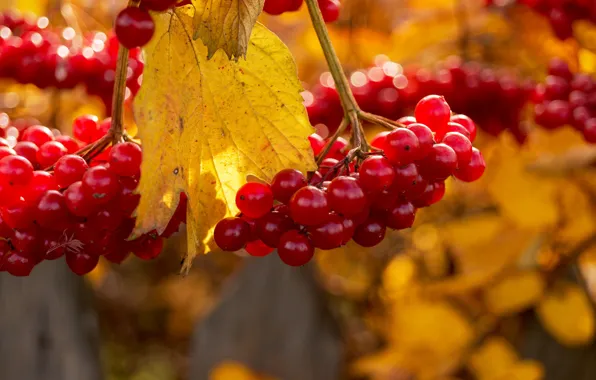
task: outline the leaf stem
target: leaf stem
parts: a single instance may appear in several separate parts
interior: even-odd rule
[[[326,144],[317,157],[316,162],[317,166],[319,166],[331,149],[335,142],[347,128],[349,124],[348,120],[345,117],[338,128],[332,136],[328,140]]]
[[[307,5],[311,20],[321,46],[340,98],[341,103],[347,118],[355,131],[356,131],[359,124],[358,117],[361,111],[351,91],[348,80],[344,72],[341,64],[333,46],[326,26],[321,12],[317,0],[306,0]]]

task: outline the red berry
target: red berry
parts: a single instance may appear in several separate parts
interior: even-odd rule
[[[300,171],[293,169],[284,169],[276,174],[272,180],[271,187],[274,197],[278,201],[287,204],[295,192],[301,188],[308,185],[304,176]]]
[[[26,159],[19,156],[6,156],[0,160],[0,182],[3,182],[11,186],[23,186],[28,184],[31,180],[33,176],[33,165]]]
[[[37,152],[39,151],[39,147],[33,143],[29,141],[20,141],[14,146],[14,150],[18,155],[23,157],[27,159],[34,167],[38,165],[37,158]]]
[[[69,154],[73,154],[80,150],[81,147],[78,142],[71,137],[66,135],[56,136],[55,141],[56,141],[60,143],[67,149],[68,153]]]
[[[270,247],[278,247],[280,237],[289,230],[295,228],[294,224],[291,219],[277,212],[270,212],[265,215],[256,221],[256,231],[257,237]]]
[[[82,157],[74,155],[65,155],[56,162],[54,169],[54,173],[58,186],[63,189],[68,187],[73,183],[81,180],[88,169],[88,166],[86,162]]]
[[[37,162],[41,168],[46,168],[52,165],[57,162],[57,160],[68,153],[67,149],[60,143],[55,141],[51,141],[42,145],[37,152],[36,156]]]
[[[66,262],[72,272],[80,276],[81,276],[90,272],[96,267],[99,261],[99,257],[95,255],[91,255],[83,252],[72,252],[68,251],[66,254]]]
[[[12,275],[22,277],[29,276],[35,265],[35,260],[26,256],[23,256],[18,253],[14,252],[6,257],[4,261],[3,269]]]
[[[16,200],[10,204],[6,205],[0,209],[0,213],[4,221],[10,228],[17,229],[26,229],[34,226],[34,205],[29,204],[22,198]]]
[[[555,76],[560,77],[568,81],[572,80],[574,76],[569,67],[566,61],[560,58],[555,57],[550,60],[548,66],[548,74]]]
[[[269,185],[255,182],[250,182],[242,186],[237,192],[235,201],[238,208],[244,215],[254,219],[258,219],[270,211],[273,206],[273,193]]]
[[[58,191],[54,190],[48,190],[41,198],[37,206],[36,215],[35,219],[40,226],[52,230],[61,231],[67,228],[72,221],[66,204],[64,195]]]
[[[302,188],[295,193],[290,202],[290,214],[293,220],[297,223],[307,226],[320,225],[328,219],[330,210],[326,193],[323,191],[313,186],[308,186]]]
[[[263,257],[269,255],[272,251],[273,253],[274,248],[270,247],[264,243],[260,240],[256,240],[254,241],[248,242],[245,247],[245,249],[251,256],[256,257]]]
[[[420,161],[418,168],[420,172],[426,179],[435,180],[443,180],[453,174],[457,166],[457,155],[451,147],[445,144],[441,143],[433,145],[433,149],[431,152],[424,160]]]
[[[73,123],[73,136],[77,139],[87,144],[95,141],[95,137],[97,132],[98,124],[98,120],[97,116],[91,115],[84,115],[75,119]]]
[[[467,163],[470,159],[472,154],[472,145],[470,141],[467,137],[460,133],[454,132],[450,132],[445,135],[442,142],[452,148],[455,152],[457,156],[458,165],[462,165]]]
[[[142,159],[142,152],[140,146],[131,142],[126,142],[115,145],[111,150],[109,156],[110,170],[113,172],[121,176],[134,176],[139,173]]]
[[[421,154],[420,142],[415,132],[411,130],[403,128],[399,128],[392,131],[387,135],[385,143],[385,155],[393,165],[405,165],[410,163],[419,158]],[[425,147],[422,149],[426,149],[426,145]]]
[[[64,235],[57,233],[46,233],[43,237],[42,251],[44,255],[44,260],[55,260],[61,257],[65,254],[66,250],[66,246],[62,240]]]
[[[43,255],[39,255],[39,248],[41,247],[40,232],[38,228],[34,227],[29,229],[15,229],[10,239],[10,240],[16,251],[20,253],[21,255],[30,257],[36,259],[43,259]]]
[[[474,148],[472,150],[472,155],[470,161],[466,164],[461,166],[455,171],[454,175],[456,178],[465,182],[471,182],[475,181],[481,177],[484,172],[486,165],[481,153],[478,149]]]
[[[308,138],[309,141],[314,155],[317,156],[323,149],[325,145],[325,140],[319,135],[315,133],[312,133]]]
[[[443,96],[435,95],[429,95],[420,100],[416,106],[415,111],[415,115],[417,122],[427,125],[433,132],[437,133],[437,139],[441,139],[445,132],[446,128],[451,116],[451,111],[449,106]]]
[[[385,235],[386,229],[385,223],[380,219],[376,217],[372,216],[367,219],[361,224],[357,226],[355,231],[353,237],[354,242],[361,246],[366,247],[371,247],[375,246],[380,243],[383,239]]]
[[[33,143],[39,147],[46,143],[54,140],[54,137],[50,129],[44,126],[39,125],[35,125],[28,128],[22,133],[21,137],[21,141],[28,141]]]
[[[140,4],[140,7],[150,10],[160,12],[166,11],[168,9],[174,7],[174,6],[177,2],[177,0],[142,0]]]
[[[341,245],[345,245],[346,244],[351,240],[352,240],[353,235],[357,226],[357,222],[356,218],[352,217],[354,218],[344,218],[342,219],[343,231],[343,236],[342,240]]]
[[[295,230],[290,230],[282,235],[278,248],[278,254],[281,260],[286,264],[292,266],[301,266],[306,264],[311,260],[314,255],[314,248],[312,243],[307,236],[304,235]]]
[[[360,179],[361,185],[368,191],[381,191],[389,188],[393,182],[395,177],[395,171],[389,160],[381,156],[371,156],[366,158],[359,169]]]
[[[384,211],[388,209],[395,204],[400,194],[392,189],[388,189],[381,192],[377,192],[371,198],[372,202],[371,203],[371,209],[377,211]]]
[[[179,230],[180,224],[186,224],[188,199],[185,193],[181,192],[180,195],[179,203],[173,215],[161,236],[165,238],[168,238]],[[123,202],[128,204],[132,203],[134,207],[130,207],[125,210],[123,210],[125,214],[130,215],[138,205],[140,201],[140,194],[132,193],[139,183],[135,180],[134,188],[126,176],[120,179],[123,189],[123,191],[119,199],[122,208]],[[126,196],[130,199],[127,201],[122,198]],[[127,181],[129,185],[125,185]],[[127,189],[125,194],[124,189]],[[252,225],[251,230],[252,232]]]
[[[415,160],[421,160],[429,154],[432,149],[435,142],[435,138],[433,135],[433,131],[430,130],[430,128],[423,124],[417,123],[412,123],[408,126],[408,130],[412,131],[418,139],[419,146],[418,153]]]
[[[407,165],[399,167],[395,167],[396,176],[390,190],[394,192],[403,192],[414,184],[418,176],[418,167],[412,163]]]
[[[389,209],[386,217],[386,221],[387,227],[398,230],[409,228],[413,225],[415,218],[416,212],[416,208],[409,201],[404,203],[399,203],[395,205],[390,209]]]
[[[469,140],[470,138],[470,134],[468,130],[460,124],[455,122],[450,121],[447,126],[446,132],[444,133],[458,133],[464,136]],[[446,137],[443,137],[443,141],[444,139]]]
[[[458,115],[452,115],[450,121],[458,124],[464,127],[468,132],[470,141],[472,142],[475,140],[477,132],[477,128],[475,124],[472,119],[465,115],[460,114]]]
[[[130,248],[133,254],[137,257],[143,260],[150,260],[154,259],[159,256],[163,249],[164,239],[158,236],[154,233],[150,233],[142,236],[132,241],[131,240]]]
[[[385,144],[386,138],[390,131],[383,131],[378,134],[371,140],[370,145],[381,150],[385,150]]]
[[[2,146],[0,146],[0,159],[1,159],[8,156],[13,156],[17,155],[17,152],[13,149],[8,147]]]
[[[114,30],[119,42],[125,47],[130,49],[146,45],[151,39],[155,31],[155,24],[153,19],[147,10],[134,7],[128,7],[124,9],[117,15],[115,23]]]
[[[411,200],[415,199],[421,195],[424,191],[428,183],[428,181],[420,174],[418,174],[415,180],[407,187],[403,190],[402,195],[404,199]]]
[[[219,248],[225,251],[236,251],[243,248],[248,241],[250,236],[250,226],[242,218],[228,217],[218,222],[215,228],[214,235],[215,241]]]
[[[29,184],[26,188],[23,194],[24,199],[30,204],[37,204],[39,200],[47,191],[52,190],[57,190],[58,188],[55,178],[49,173],[45,171],[34,171],[32,179]]]
[[[417,122],[416,118],[412,116],[406,116],[397,120],[397,123],[401,124],[406,127]]]
[[[91,195],[94,203],[99,204],[103,204],[107,203],[115,197],[119,192],[119,185],[118,178],[113,173],[102,166],[98,166],[91,168],[83,175],[82,182],[82,189]]]
[[[350,217],[357,215],[363,211],[367,206],[368,201],[362,188],[359,183],[355,178],[345,176],[341,176],[332,180],[327,190],[327,196],[330,208],[339,214]]]
[[[68,209],[73,215],[81,217],[87,217],[94,213],[97,209],[97,204],[90,193],[83,191],[83,185],[81,181],[77,181],[69,186],[64,193],[65,203]]]
[[[337,215],[332,214],[327,221],[320,225],[308,227],[310,238],[315,247],[324,250],[328,250],[340,247],[342,245],[344,238],[343,219]]]
[[[111,127],[111,118],[106,118],[97,124],[97,129],[95,132],[94,136],[94,140],[97,140],[105,136],[108,132]]]
[[[340,8],[341,6],[339,0],[318,0],[319,5],[323,18],[326,23],[330,23],[335,22],[339,18],[340,12]]]
[[[592,118],[592,119],[587,120],[585,124],[584,123],[583,133],[585,140],[590,143],[596,143],[596,118]]]

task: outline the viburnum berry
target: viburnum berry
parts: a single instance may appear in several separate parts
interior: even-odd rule
[[[465,115],[459,114],[455,114],[457,115],[452,115],[450,119],[452,123],[453,122],[456,123],[462,126],[467,130],[469,134],[469,138],[472,143],[475,139],[477,134],[477,128],[475,124],[472,119]]]
[[[35,125],[25,129],[20,137],[21,141],[28,141],[33,143],[39,147],[46,143],[54,140],[54,137],[50,129],[44,126],[39,125]]]
[[[596,143],[596,118],[593,118],[586,121],[582,130],[584,137],[585,140],[590,143]]]
[[[246,243],[245,249],[250,256],[257,257],[263,257],[269,254],[274,251],[274,247],[270,247],[260,240],[257,240]]]
[[[52,165],[57,162],[57,160],[68,153],[67,149],[60,143],[55,141],[50,141],[42,145],[37,152],[36,156],[37,162],[41,168],[46,168]]]
[[[409,202],[405,202],[401,203],[398,203],[389,209],[385,220],[387,227],[397,230],[409,228],[413,225],[415,218],[416,212],[416,208]]]
[[[389,188],[393,182],[395,177],[395,171],[389,160],[381,156],[370,156],[364,160],[359,169],[360,179],[360,184],[368,191],[381,191]]]
[[[454,175],[456,178],[465,182],[472,182],[478,180],[482,175],[486,167],[486,164],[483,157],[481,153],[477,148],[473,148],[471,158],[469,162],[464,165],[460,165],[454,173]]]
[[[1,208],[0,213],[5,223],[12,229],[24,229],[31,228],[34,224],[34,206],[26,202],[23,198],[19,198]]]
[[[33,165],[26,159],[19,156],[14,156],[10,155],[0,159],[0,181],[8,184],[11,186],[23,186],[29,183],[33,176]]]
[[[140,4],[140,8],[145,8],[149,10],[160,12],[166,11],[167,9],[171,8],[176,4],[177,0],[142,0]]]
[[[22,255],[16,252],[12,252],[4,259],[3,268],[5,270],[12,275],[20,277],[29,276],[33,269],[36,263],[34,259],[27,256]]]
[[[412,124],[417,123],[417,121],[415,117],[411,116],[404,116],[397,120],[397,123],[401,124],[406,127],[407,127]]]
[[[56,141],[60,143],[67,149],[68,153],[69,154],[73,154],[80,150],[81,146],[79,144],[76,140],[69,136],[63,135],[55,137],[55,141]]]
[[[390,190],[394,192],[402,192],[413,185],[416,180],[418,176],[418,167],[413,163],[407,164],[409,165],[395,167],[395,178]]]
[[[420,157],[420,143],[416,134],[412,131],[405,128],[399,128],[390,132],[387,136],[385,142],[385,155],[392,164],[397,165],[407,165]]]
[[[330,210],[326,194],[324,191],[313,186],[308,186],[300,189],[294,194],[290,201],[290,215],[295,222],[306,226],[312,226],[322,224],[328,219]]]
[[[363,211],[367,206],[368,201],[359,181],[352,177],[344,176],[340,176],[332,180],[327,190],[327,196],[330,208],[334,211],[344,216],[349,217],[357,215]]]
[[[36,222],[42,227],[52,230],[65,230],[72,222],[66,203],[64,195],[58,191],[54,190],[48,190],[41,198],[37,206],[35,217]]]
[[[81,276],[90,272],[96,267],[99,261],[99,256],[93,255],[83,252],[74,252],[68,251],[65,256],[67,265],[71,270],[74,273]]]
[[[334,22],[339,18],[341,6],[339,0],[318,0],[319,5],[323,18],[326,23],[330,23]]]
[[[307,184],[305,177],[300,171],[293,169],[284,169],[275,175],[271,183],[271,188],[275,199],[280,202],[284,203],[288,203],[295,192],[301,188],[306,186]]]
[[[319,154],[323,149],[325,145],[325,140],[319,135],[315,133],[312,133],[308,138],[309,141],[314,155],[318,157]],[[272,1],[274,0],[269,0]]]
[[[385,149],[385,144],[387,135],[391,132],[389,131],[383,131],[378,134],[370,141],[370,145],[378,149],[383,150]]]
[[[221,220],[216,226],[214,232],[214,238],[217,245],[224,251],[236,251],[242,249],[248,241],[250,236],[250,228],[247,222],[240,218],[230,217]]]
[[[84,115],[76,118],[73,123],[73,136],[77,139],[85,143],[90,143],[95,141],[95,137],[98,126],[98,120],[97,116],[91,115]]]
[[[28,256],[34,258],[38,258],[37,255],[42,242],[40,239],[40,233],[38,227],[33,227],[29,229],[15,229],[10,237],[11,244],[13,245],[16,251],[25,256]]]
[[[19,155],[27,159],[34,167],[38,166],[37,157],[37,152],[39,151],[39,147],[32,142],[28,141],[19,141],[14,147],[14,152]]]
[[[39,200],[47,191],[52,190],[57,190],[58,186],[54,177],[49,173],[45,171],[35,171],[31,180],[24,190],[22,195],[26,202],[30,204],[37,204]]]
[[[143,260],[151,260],[157,258],[162,251],[164,243],[164,239],[160,237],[153,233],[142,235],[142,236],[130,242],[129,248],[135,256]]]
[[[97,209],[98,205],[93,199],[92,194],[83,190],[83,185],[81,181],[77,181],[69,186],[64,192],[65,202],[68,209],[73,215],[81,217],[87,217],[94,213]]]
[[[459,133],[464,136],[469,140],[470,138],[470,134],[468,130],[460,124],[455,122],[450,121],[447,125],[446,129],[445,134],[452,133]],[[444,139],[446,137],[443,137],[443,141]]]
[[[241,212],[248,217],[256,219],[261,217],[272,209],[274,197],[270,185],[254,182],[250,182],[242,186],[238,191],[236,195],[236,205]]]
[[[372,216],[356,227],[353,237],[354,242],[361,246],[366,247],[372,247],[378,245],[384,238],[386,230],[386,226],[384,222],[379,218]]]
[[[448,122],[449,122],[451,115],[451,110],[443,96],[435,95],[428,95],[418,102],[415,108],[415,117],[418,122],[426,125],[437,134],[437,138],[440,140],[444,134]]]
[[[277,212],[270,212],[256,220],[256,233],[258,238],[270,247],[277,247],[279,243],[279,240],[283,234],[291,229],[295,228],[294,224],[291,219]]]
[[[467,137],[460,133],[456,132],[450,132],[445,135],[442,142],[453,149],[457,156],[458,165],[462,165],[466,163],[470,160],[472,153],[472,145],[470,141]]]
[[[278,254],[281,260],[286,264],[292,266],[301,266],[306,264],[311,260],[314,255],[314,247],[311,241],[305,234],[301,234],[299,231],[291,230],[281,236],[278,248]]]
[[[443,180],[453,174],[457,166],[457,155],[451,147],[442,143],[433,145],[433,149],[429,155],[419,163],[418,167],[420,172],[425,178],[435,180]]]
[[[151,39],[155,31],[155,24],[153,19],[147,10],[140,8],[132,7],[128,7],[124,9],[117,15],[115,23],[114,30],[119,42],[125,47],[130,49],[146,45]]]
[[[316,248],[328,250],[340,247],[343,243],[344,237],[343,218],[335,214],[331,214],[328,220],[321,225],[308,227],[308,233],[313,244]]]
[[[416,156],[416,160],[421,159],[425,157],[431,151],[433,146],[435,142],[434,138],[433,133],[426,125],[418,123],[410,123],[407,128],[409,130],[415,134],[418,139],[419,145],[418,153]]]
[[[66,250],[65,245],[61,244],[61,240],[64,235],[62,234],[49,232],[45,233],[43,237],[42,250],[45,253],[44,258],[46,260],[55,260],[60,258],[65,255]]]
[[[131,142],[126,142],[117,144],[110,150],[109,160],[111,171],[121,176],[134,176],[139,173],[142,159],[142,152],[140,146]]]
[[[105,167],[101,166],[91,167],[83,176],[82,181],[82,189],[90,194],[94,203],[99,204],[106,204],[118,194],[119,190],[119,186],[118,177]]]
[[[0,159],[1,159],[8,156],[16,156],[17,154],[17,152],[13,149],[8,147],[2,146],[0,148]]]
[[[54,167],[54,176],[59,187],[63,189],[66,188],[75,182],[80,181],[85,173],[89,168],[85,160],[79,156],[70,154],[62,157],[57,161]]]

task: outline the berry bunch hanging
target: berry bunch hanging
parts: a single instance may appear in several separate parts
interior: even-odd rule
[[[276,174],[271,183],[247,183],[237,191],[236,204],[241,213],[237,217],[224,218],[215,227],[214,238],[220,248],[227,251],[236,251],[243,248],[252,256],[265,256],[276,248],[281,260],[291,266],[305,265],[313,257],[315,248],[327,250],[342,246],[351,240],[364,247],[372,247],[384,240],[386,228],[399,230],[411,227],[415,219],[417,209],[429,206],[441,200],[445,191],[445,180],[452,175],[463,181],[470,182],[480,179],[486,166],[480,151],[472,146],[476,128],[473,121],[465,115],[452,115],[450,107],[442,96],[430,95],[419,101],[415,108],[415,116],[403,120],[404,127],[381,133],[371,141],[372,151],[364,152],[357,147],[346,152],[348,142],[342,138],[327,142],[317,135],[310,136],[311,146],[315,155],[324,155],[318,172],[312,173],[309,181],[300,171],[285,169]]]
[[[567,63],[560,59],[552,59],[549,65],[548,75],[543,83],[539,84],[536,89],[534,115],[536,123],[549,130],[569,125],[580,131],[587,142],[596,143],[596,80],[586,73],[572,73]]]
[[[587,20],[596,23],[596,2],[589,0],[513,0],[508,3],[515,3],[524,5],[541,14],[547,18],[555,35],[560,39],[563,40],[573,37],[573,25],[576,21],[583,20]],[[498,2],[494,0],[486,0],[486,5],[496,5]]]
[[[265,0],[264,11],[265,12],[271,15],[280,15],[287,12],[293,12],[298,11],[302,6],[305,0]],[[326,23],[331,23],[335,21],[339,18],[341,5],[339,0],[318,0],[318,4],[324,19]]]
[[[40,88],[54,87],[60,89],[70,89],[83,84],[89,94],[99,96],[104,102],[109,111],[111,106],[119,41],[101,32],[92,32],[79,37],[72,28],[56,30],[50,28],[47,18],[28,19],[17,13],[5,12],[0,15],[0,77],[14,79],[23,84],[32,84]],[[129,52],[127,87],[131,96],[135,95],[140,86],[140,78],[144,66],[139,49],[134,49]]]
[[[430,94],[444,95],[454,112],[468,115],[484,130],[495,136],[508,129],[519,142],[524,142],[528,134],[521,121],[522,110],[533,94],[535,85],[532,81],[523,80],[514,72],[487,67],[477,62],[464,62],[458,57],[451,57],[440,63],[433,69],[413,67],[404,69],[398,64],[383,57],[377,57],[375,65],[367,69],[354,72],[350,78],[350,84],[356,100],[363,110],[389,118],[394,119],[410,114],[417,101]],[[332,133],[338,126],[343,116],[343,112],[338,95],[329,74],[321,74],[321,81],[310,90],[304,93],[305,103],[312,125],[325,124]]]
[[[36,264],[44,260],[54,260],[64,256],[67,264],[73,272],[80,275],[90,272],[97,264],[101,256],[110,261],[120,264],[131,252],[141,259],[153,259],[162,251],[163,239],[178,230],[179,224],[185,222],[185,198],[181,199],[180,206],[162,236],[152,233],[143,235],[133,240],[128,240],[135,224],[133,213],[139,202],[141,196],[135,193],[140,176],[141,149],[135,142],[124,142],[102,152],[97,142],[103,141],[108,130],[109,120],[101,122],[95,116],[81,116],[74,121],[73,129],[75,138],[57,135],[45,126],[33,125],[19,133],[15,127],[9,127],[0,129],[7,138],[0,138],[0,272],[5,271],[16,276],[28,276]]]

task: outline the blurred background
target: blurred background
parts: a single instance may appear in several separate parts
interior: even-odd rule
[[[514,1],[456,0],[341,0],[341,18],[328,29],[361,106],[394,119],[410,114],[412,105],[426,93],[444,93],[456,111],[472,115],[479,128],[477,142],[488,163],[483,179],[470,185],[449,180],[444,201],[421,211],[412,230],[391,233],[379,247],[367,249],[353,245],[317,253],[315,263],[297,269],[284,266],[275,255],[261,259],[248,259],[246,254],[215,253],[197,258],[188,276],[178,275],[186,243],[183,229],[167,241],[163,254],[151,262],[128,258],[118,266],[103,260],[91,274],[78,278],[61,262],[44,262],[25,279],[0,274],[0,379],[5,380],[175,380],[318,380],[345,379],[412,380],[417,379],[466,380],[596,379],[596,348],[594,344],[596,281],[596,145],[588,143],[588,134],[571,125],[550,125],[540,112],[551,76],[562,63],[588,84],[587,108],[596,105],[596,17],[572,22],[572,37],[567,36],[555,17]],[[109,115],[109,96],[81,85],[42,89],[11,78],[0,79],[0,109],[15,123],[41,123],[69,134],[73,118],[83,114]],[[341,113],[328,92],[330,76],[304,5],[300,11],[277,16],[262,15],[260,21],[277,33],[293,52],[305,90],[304,97],[312,124],[324,138],[337,127]],[[42,17],[67,40],[81,33],[102,32],[108,40],[113,18],[126,3],[120,0],[0,0],[1,11],[19,11],[36,21]],[[135,129],[130,110],[135,89],[132,83],[127,108],[129,132]],[[591,4],[589,0],[561,0],[557,6]],[[391,86],[375,86],[375,82],[388,78]],[[101,74],[109,87],[110,68]],[[381,130],[367,126],[371,138]],[[560,113],[547,107],[553,118]]]

